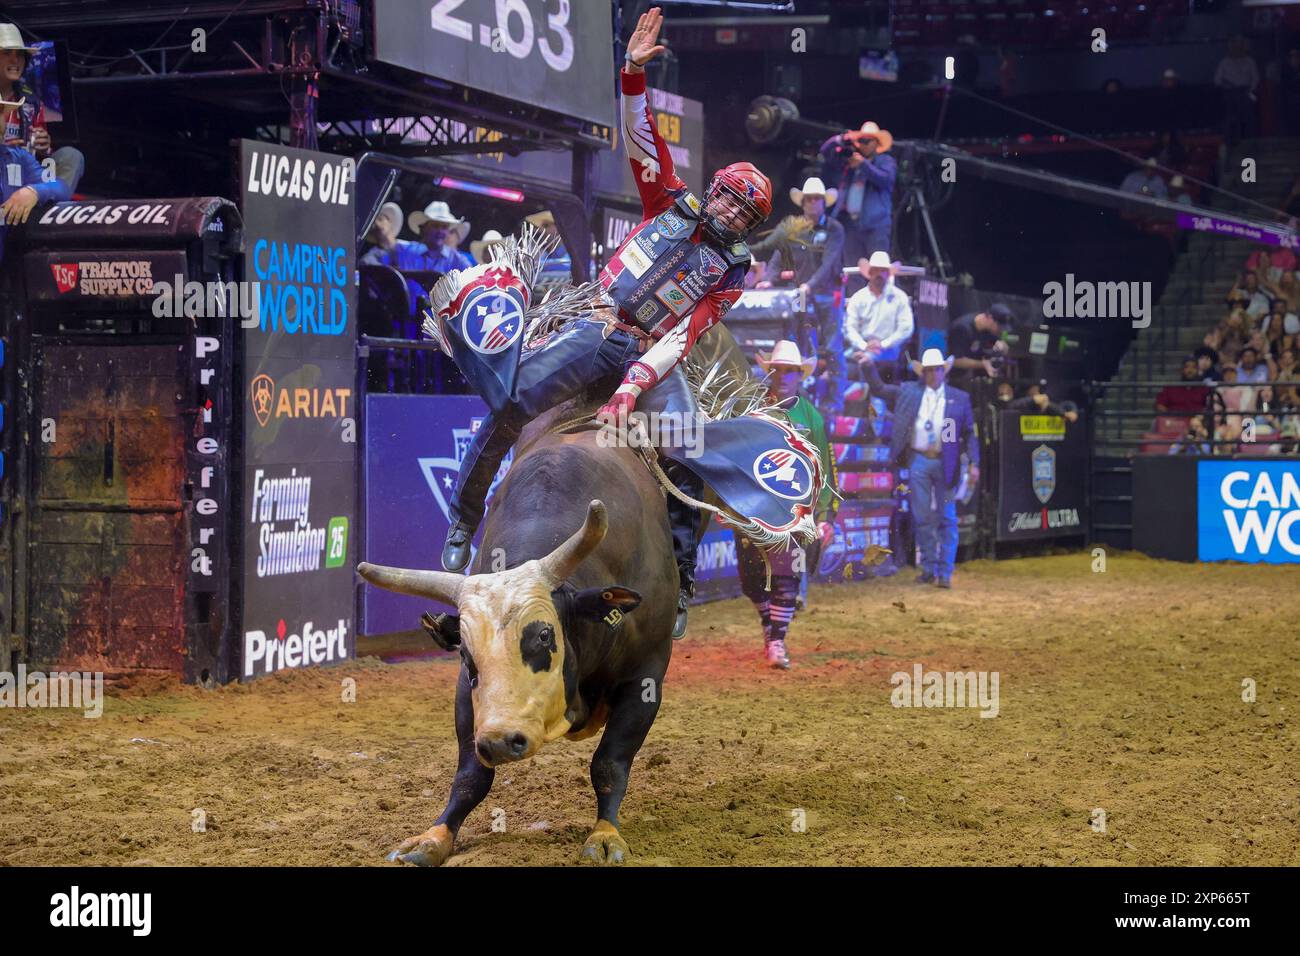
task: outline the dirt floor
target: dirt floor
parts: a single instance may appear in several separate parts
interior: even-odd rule
[[[879,581],[813,588],[813,607],[792,626],[790,672],[766,669],[752,608],[739,599],[694,610],[691,633],[675,650],[660,716],[635,764],[621,822],[636,865],[757,864],[1300,865],[1300,793],[1296,719],[1300,706],[1300,577],[1294,568],[1186,565],[1113,554],[1105,573],[1092,573],[1090,554],[962,565],[950,593],[913,584],[910,572]],[[0,864],[385,864],[382,853],[430,825],[443,806],[454,766],[452,693],[457,664],[449,657],[388,663],[369,656],[345,667],[278,676],[211,691],[148,678],[117,687],[98,721],[62,710],[0,710]],[[467,820],[452,865],[573,864],[595,815],[587,768],[596,740],[552,743],[531,761],[499,769],[493,793]],[[971,708],[895,708],[889,677],[920,662],[926,671],[998,671],[1000,713],[990,720]],[[341,702],[341,680],[356,679],[356,703]],[[190,827],[195,808],[206,811],[206,833]],[[1255,680],[1257,700],[1243,702],[1243,678]]]

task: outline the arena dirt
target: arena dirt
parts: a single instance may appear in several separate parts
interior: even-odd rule
[[[754,613],[742,599],[693,610],[691,634],[675,651],[660,716],[636,762],[622,818],[634,865],[757,864],[1300,865],[1300,791],[1296,734],[1300,664],[1300,577],[1294,568],[1186,565],[1113,555],[1105,573],[1091,573],[1088,553],[962,566],[951,593],[914,585],[909,574],[874,582],[813,588],[813,608],[795,620],[790,645],[796,667],[785,674],[764,667]],[[451,698],[457,663],[443,657],[392,664],[370,657],[338,669],[293,673],[211,691],[143,677],[115,688],[99,721],[64,711],[0,710],[0,864],[381,864],[388,848],[429,826],[443,806],[454,766]],[[572,864],[595,816],[587,764],[597,741],[553,743],[530,762],[499,769],[493,793],[467,820],[452,865]],[[977,710],[893,708],[889,676],[916,663],[927,670],[999,671],[1000,714],[984,720]],[[344,677],[357,680],[357,702],[340,701]],[[1243,702],[1243,677],[1257,682],[1257,701]],[[206,833],[190,827],[196,807],[206,812]],[[504,812],[505,832],[491,832],[494,807]],[[794,832],[795,811],[803,811],[807,832]],[[1093,828],[1097,808],[1105,812],[1105,833]]]

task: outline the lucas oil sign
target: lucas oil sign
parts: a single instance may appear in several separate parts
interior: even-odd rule
[[[1264,461],[1198,461],[1197,486],[1198,558],[1203,561],[1233,560],[1256,563],[1300,563],[1300,461]]]

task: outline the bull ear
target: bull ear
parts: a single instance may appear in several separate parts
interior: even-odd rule
[[[602,620],[607,618],[611,611],[617,610],[622,614],[632,613],[640,604],[643,598],[638,591],[619,585],[610,585],[602,588],[590,588],[576,591],[572,597],[571,608],[576,617],[594,620]]]
[[[425,611],[421,617],[421,623],[435,643],[442,649],[446,651],[454,651],[458,649],[460,644],[459,616],[445,613],[434,616]]]

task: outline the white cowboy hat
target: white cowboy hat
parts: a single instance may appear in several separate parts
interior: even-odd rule
[[[459,219],[452,214],[446,201],[434,200],[422,211],[413,211],[408,217],[407,221],[412,231],[418,235],[424,224],[428,222],[440,223],[458,231],[462,241],[469,232],[470,224],[467,220]]]
[[[868,121],[863,123],[856,137],[869,137],[875,139],[878,145],[877,153],[887,153],[892,146],[893,138],[890,132],[882,129],[873,121]]]
[[[927,348],[923,354],[920,362],[912,361],[911,368],[919,377],[926,368],[943,367],[946,371],[951,369],[956,359],[952,356],[945,358],[941,350],[936,348]]]
[[[756,356],[758,364],[766,372],[775,367],[797,367],[801,369],[804,377],[810,375],[815,367],[817,361],[813,358],[804,360],[796,343],[788,340],[783,340],[776,343],[771,353],[766,355],[760,352]]]
[[[882,250],[877,250],[871,254],[870,258],[860,258],[858,264],[859,273],[865,278],[870,268],[885,269],[894,274],[897,270],[896,264],[891,261],[888,253]]]
[[[482,263],[487,261],[489,247],[504,241],[504,236],[496,230],[488,230],[480,240],[475,240],[470,243],[470,252],[476,262]]]
[[[398,232],[400,232],[404,218],[403,212],[398,204],[390,201],[383,204],[375,217],[376,222],[383,217],[393,221]]]
[[[837,190],[833,188],[828,190],[821,179],[817,177],[810,177],[804,183],[802,189],[791,188],[789,192],[791,199],[796,206],[801,206],[804,196],[823,196],[827,207],[833,206],[836,201],[838,194]]]
[[[18,27],[12,23],[0,23],[0,50],[25,52],[30,56],[38,52],[36,48],[28,46],[24,43],[21,33]]]

